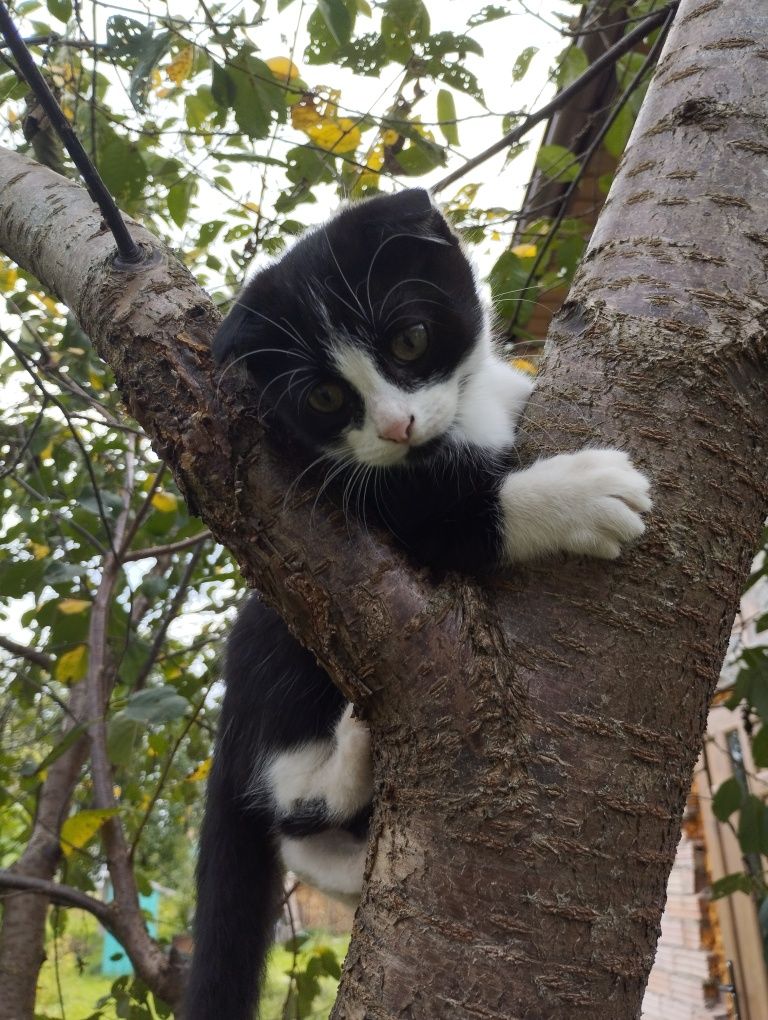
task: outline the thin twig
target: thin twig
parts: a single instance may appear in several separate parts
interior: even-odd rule
[[[616,102],[606,119],[580,158],[580,170],[561,197],[561,203],[556,217],[543,243],[539,246],[535,260],[529,272],[527,280],[521,290],[521,296],[533,284],[537,270],[542,265],[544,257],[559,229],[568,210],[570,201],[581,182],[594,156],[617,117],[646,75],[655,65],[674,16],[674,11],[668,8],[666,20],[658,36],[639,69]],[[510,334],[514,335],[516,320],[523,303],[522,297],[509,328]]]
[[[72,887],[58,883],[16,873],[6,869],[0,869],[0,888],[13,889],[40,894],[61,905],[83,909],[95,916],[108,930],[112,930],[112,911],[109,905]]]
[[[434,193],[439,192],[493,156],[516,143],[535,126],[563,107],[588,84],[607,67],[611,66],[623,55],[628,52],[655,27],[665,21],[670,14],[677,10],[677,2],[666,5],[650,15],[634,29],[602,54],[581,76],[560,92],[547,104],[534,113],[495,143],[476,156],[466,161],[463,166],[452,172],[432,186],[430,190]]]
[[[211,531],[205,530],[185,539],[164,545],[131,550],[121,555],[122,562],[127,562],[149,558],[153,558],[186,550],[211,537]]]
[[[39,650],[20,644],[0,635],[0,646],[18,658],[22,658],[50,672],[54,664],[54,659]]]

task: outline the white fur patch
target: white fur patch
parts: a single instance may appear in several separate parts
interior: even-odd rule
[[[516,437],[516,427],[534,387],[532,378],[514,368],[496,354],[486,334],[461,368],[463,379],[462,391],[457,410],[455,434],[473,444],[490,451],[496,452],[512,447]]]
[[[520,561],[559,551],[610,559],[619,556],[622,544],[638,538],[646,528],[639,514],[651,508],[648,479],[634,468],[628,456],[620,450],[595,449],[569,454],[562,454],[536,462],[528,469],[510,474],[499,492],[504,521],[505,554],[509,561]]]
[[[352,905],[356,905],[362,888],[367,849],[367,840],[362,840],[343,830],[334,830],[300,838],[283,837],[280,841],[281,856],[286,867],[302,880]]]
[[[370,802],[373,795],[373,783],[370,744],[370,733],[366,724],[353,716],[351,703],[345,710],[337,724],[333,740],[313,741],[293,750],[275,754],[266,769],[268,787],[279,810],[289,815],[295,802],[320,799],[326,802],[329,816],[344,819],[350,818]]]
[[[390,466],[405,460],[410,446],[418,446],[442,435],[449,429],[456,418],[460,388],[457,376],[408,391],[399,388],[384,377],[369,354],[357,346],[344,343],[335,343],[332,353],[339,372],[363,399],[365,410],[362,426],[349,429],[344,436],[346,446],[359,463],[375,466]],[[393,421],[414,419],[408,443],[393,442],[380,436]]]

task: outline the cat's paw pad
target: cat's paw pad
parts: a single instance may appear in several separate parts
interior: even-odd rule
[[[651,509],[650,484],[646,476],[635,468],[627,454],[622,451],[606,449],[602,450],[587,450],[567,456],[568,464],[564,466],[564,490],[570,494],[573,513],[570,532],[564,545],[569,552],[609,559],[619,557],[622,545],[641,537],[646,527],[641,515]]]

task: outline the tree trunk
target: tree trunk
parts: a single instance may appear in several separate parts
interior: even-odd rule
[[[24,1020],[33,1016],[39,970],[45,958],[45,924],[49,902],[40,895],[16,892],[2,900],[3,916],[0,936],[0,1020]],[[35,879],[49,880],[54,876],[61,856],[59,832],[68,812],[72,796],[88,751],[88,739],[83,735],[51,765],[41,787],[36,814],[29,842],[12,869],[16,874]],[[85,709],[85,685],[80,683],[73,690],[68,703],[73,717],[66,720],[65,731],[75,726],[74,720],[84,720],[87,716]]]
[[[228,375],[217,397],[207,351],[216,315],[182,268],[160,253],[144,270],[117,273],[108,262],[111,245],[82,191],[12,152],[0,159],[0,246],[66,300],[115,372],[126,401],[172,466],[189,502],[372,721],[378,788],[368,878],[334,1016],[341,1020],[636,1018],[653,953],[683,805],[734,611],[765,514],[768,417],[768,149],[762,83],[767,72],[768,11],[763,1],[684,0],[623,164],[568,302],[553,328],[549,355],[528,419],[526,457],[593,444],[624,446],[653,477],[656,505],[644,543],[616,563],[557,562],[511,571],[484,583],[450,575],[439,584],[409,567],[393,544],[347,529],[337,515],[312,515],[314,493],[303,489],[284,507],[286,488],[298,469],[271,456],[247,396]],[[137,227],[133,234],[149,247],[155,243]]]

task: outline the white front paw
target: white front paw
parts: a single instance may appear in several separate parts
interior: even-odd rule
[[[604,558],[614,558],[620,555],[622,545],[639,537],[646,528],[640,514],[651,509],[648,479],[634,468],[628,456],[620,450],[601,449],[560,455],[538,462],[527,470],[510,475],[502,487],[501,498],[505,521],[505,539],[508,557],[513,560],[526,559],[558,550]]]

